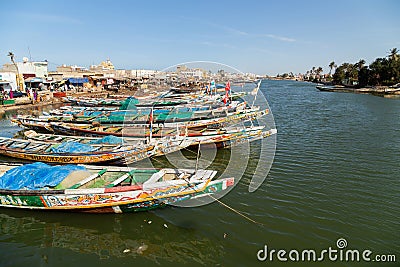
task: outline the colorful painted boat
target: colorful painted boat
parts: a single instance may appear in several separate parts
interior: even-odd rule
[[[225,117],[211,119],[190,121],[178,123],[172,123],[154,124],[151,126],[153,134],[157,134],[159,131],[163,131],[159,136],[176,135],[190,135],[185,133],[186,129],[195,129],[195,131],[202,130],[207,127],[218,129],[228,125],[255,119],[259,118],[269,113],[268,109],[264,110],[260,110],[252,109],[252,111],[244,110]],[[92,125],[88,124],[84,125],[80,124],[56,123],[53,122],[46,125],[46,129],[51,130],[56,133],[71,135],[96,136],[112,135],[122,137],[138,137],[149,136],[150,124],[126,125]],[[31,126],[24,121],[20,121],[16,122],[21,126],[28,128]]]
[[[9,164],[0,166],[0,207],[50,211],[67,211],[101,213],[119,213],[143,211],[163,207],[167,205],[194,198],[204,197],[224,190],[234,185],[234,178],[224,178],[213,180],[217,171],[207,170],[175,169],[163,169],[159,170],[149,169],[136,169],[119,167],[93,166],[79,166],[85,169],[78,169],[72,166],[73,172],[51,168],[56,168],[60,166],[47,167],[35,162],[38,166],[31,164],[17,167]],[[28,177],[27,170],[31,176],[35,173],[41,173],[45,170],[49,179],[44,178]],[[22,188],[20,184],[16,185],[8,180],[23,180]],[[53,172],[57,173],[57,177],[50,176]],[[57,178],[57,182],[51,179]]]
[[[232,112],[237,111],[246,107],[246,103],[237,101],[231,101],[228,106],[221,102],[205,104],[203,103],[199,104],[193,103],[183,105],[162,107],[136,107],[133,109],[125,109],[127,110],[105,107],[96,107],[74,106],[65,106],[58,109],[52,110],[46,112],[47,115],[60,116],[74,116],[75,118],[88,117],[114,116],[118,116],[122,115],[126,117],[130,115],[139,115],[140,113],[148,115],[153,109],[153,115],[156,116],[160,114],[179,113],[185,113],[192,112],[195,116],[199,117],[208,111],[211,112],[213,111],[216,112],[223,110],[228,110],[228,112]]]
[[[215,141],[222,139],[224,140],[241,138],[254,135],[255,134],[261,134],[265,126],[252,126],[250,127],[229,127],[221,129],[212,129],[204,131],[187,131],[183,130],[182,133],[178,133],[181,139],[187,141],[191,145],[197,144],[198,142],[205,143],[215,143]],[[32,130],[24,132],[24,136],[28,139],[36,141],[56,143],[69,142],[77,142],[86,144],[101,143],[108,146],[107,140],[111,140],[113,145],[117,141],[113,138],[117,138],[119,143],[121,143],[132,145],[139,142],[143,142],[144,138],[124,137],[117,137],[110,135],[103,137],[92,137],[68,135],[45,134],[36,132]],[[178,138],[175,130],[173,134],[164,131],[165,135],[161,134],[153,134],[151,141],[156,147],[162,143],[162,139],[170,139],[173,137]],[[149,135],[145,136],[149,138]]]
[[[189,138],[191,142],[191,147],[196,146],[200,144],[203,146],[215,146],[218,148],[223,148],[236,146],[244,143],[248,143],[268,137],[277,133],[277,129],[272,129],[265,131],[263,130],[264,126],[257,126],[253,127],[249,127],[244,129],[240,131],[229,133],[213,136],[204,136]]]
[[[78,112],[57,110],[50,113],[58,114],[37,116],[27,115],[21,115],[17,116],[16,121],[31,121],[36,123],[57,122],[62,122],[80,124],[89,124],[95,122],[102,124],[147,124],[151,119],[153,123],[160,123],[183,122],[198,120],[224,117],[228,116],[228,112],[231,113],[245,108],[245,103],[240,104],[236,103],[230,106],[212,105],[197,107],[182,107],[174,109],[152,109],[130,110],[106,111],[90,111],[82,110]]]
[[[146,139],[140,138],[122,138],[116,137],[111,135],[103,137],[89,137],[69,135],[62,135],[43,133],[39,133],[33,130],[24,131],[23,135],[26,139],[43,142],[53,143],[76,142],[87,144],[96,144],[111,145],[127,143],[129,142],[131,144],[135,142],[139,145],[145,144]]]
[[[106,123],[110,125],[110,129],[125,127],[150,127],[150,121],[152,121],[153,127],[168,127],[172,128],[181,127],[196,128],[200,127],[211,126],[215,128],[219,127],[223,127],[230,124],[248,120],[252,120],[257,119],[269,113],[269,109],[261,110],[257,107],[255,107],[237,111],[236,112],[224,113],[227,111],[220,111],[223,113],[219,114],[214,113],[215,117],[204,119],[195,118],[186,120],[176,119],[179,116],[184,116],[177,114],[173,116],[167,115],[162,120],[156,121],[151,119],[148,115],[144,115],[144,118],[138,121],[130,121],[128,118],[124,119],[118,118],[119,124]],[[25,116],[21,115],[11,121],[21,127],[38,131],[52,131],[66,134],[65,129],[58,127],[59,123],[54,124],[51,122],[57,122],[57,118],[53,116],[42,116],[36,117],[27,115]],[[90,124],[98,126],[104,122],[93,121],[93,118],[86,118],[79,121],[81,122],[68,125],[68,128],[76,128],[72,134],[79,134],[79,128],[87,128],[88,124],[90,129]],[[95,131],[81,131],[85,135],[89,134],[98,135]],[[72,120],[70,116],[61,120],[70,123]],[[113,132],[118,132],[121,130],[109,130]],[[85,125],[87,126],[79,126],[79,124]],[[166,119],[172,122],[167,122]]]
[[[74,105],[90,107],[103,106],[122,106],[130,104],[139,107],[144,107],[167,106],[171,106],[183,104],[188,103],[183,100],[175,100],[175,101],[164,99],[159,98],[155,99],[145,100],[140,102],[135,98],[132,97],[124,99],[115,99],[109,98],[105,99],[97,98],[99,99],[93,98],[74,98],[70,97],[67,101]]]
[[[154,146],[125,146],[120,144],[112,145],[96,145],[98,144],[89,145],[77,144],[73,142],[55,143],[42,142],[19,139],[0,137],[0,154],[10,157],[15,158],[32,161],[38,161],[56,163],[72,163],[76,164],[81,163],[111,163],[133,154],[147,155],[147,152],[153,150]]]
[[[19,126],[20,127],[33,130],[35,131],[46,132],[51,132],[54,131],[50,128],[49,127],[49,123],[46,119],[46,121],[40,120],[34,120],[30,118],[25,118],[22,116],[17,116],[19,117],[9,120],[13,123]]]
[[[154,156],[163,155],[181,150],[182,149],[188,147],[194,147],[199,145],[206,146],[210,145],[215,146],[218,148],[228,147],[232,147],[243,143],[250,142],[271,136],[271,135],[276,134],[276,129],[264,130],[264,126],[253,126],[242,128],[232,129],[224,133],[211,135],[184,137],[183,136],[180,142],[176,139],[172,138],[172,141],[158,141],[160,138],[153,138],[152,140],[153,144],[158,143],[156,146],[159,152]],[[42,134],[36,133],[28,132],[28,138],[48,142],[52,142],[64,140],[73,140],[77,142],[87,143],[93,140],[98,140],[102,138],[96,137],[69,136],[61,135]],[[129,138],[122,138],[126,144],[130,144]]]
[[[154,156],[159,156],[164,155],[178,151],[191,145],[192,143],[190,139],[173,136],[160,138],[154,138],[150,140],[133,138],[121,138],[113,136],[97,137],[69,136],[65,135],[43,134],[31,130],[23,133],[26,138],[35,142],[50,143],[56,146],[57,144],[71,142],[94,145],[112,148],[122,144],[128,151],[119,159],[112,161],[112,165],[126,165]]]

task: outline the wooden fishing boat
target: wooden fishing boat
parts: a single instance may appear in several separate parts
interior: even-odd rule
[[[46,129],[51,130],[56,133],[71,135],[96,136],[112,135],[122,137],[145,137],[150,135],[150,127],[152,130],[152,134],[162,136],[174,135],[189,136],[190,129],[195,129],[193,135],[200,135],[195,132],[206,128],[206,127],[219,129],[228,125],[255,119],[259,118],[269,113],[268,109],[262,110],[252,109],[252,111],[245,110],[238,112],[236,112],[228,116],[214,119],[199,120],[176,123],[172,123],[142,124],[133,125],[129,124],[125,125],[92,125],[88,124],[84,125],[80,124],[58,123],[52,122],[46,125]],[[29,124],[24,123],[20,120],[19,124],[29,128]]]
[[[19,116],[18,117],[10,120],[13,123],[19,126],[20,127],[28,129],[31,129],[35,131],[46,132],[53,132],[53,128],[52,130],[49,126],[49,123],[46,119],[45,121],[41,120],[32,119],[27,117]]]
[[[261,132],[265,126],[253,126],[249,127],[229,127],[218,129],[212,129],[194,130],[182,129],[180,133],[178,129],[172,128],[170,132],[165,129],[161,129],[160,132],[154,132],[151,137],[151,142],[155,145],[162,143],[162,139],[170,139],[173,137],[180,138],[183,140],[189,140],[190,146],[199,141],[215,143],[211,141],[223,137],[227,138],[230,137],[241,136],[253,133],[254,132]],[[76,142],[88,144],[100,143],[106,145],[113,145],[116,143],[133,145],[141,142],[144,144],[147,139],[131,137],[117,137],[113,135],[109,135],[104,137],[93,137],[69,135],[45,134],[36,132],[32,130],[24,131],[24,135],[27,139],[44,142],[58,143],[67,142]],[[149,131],[145,132],[145,129],[142,130],[146,137],[150,137]],[[112,140],[111,144],[107,144],[108,140]],[[137,135],[140,135],[139,129]]]
[[[63,98],[64,103],[65,102],[73,104],[71,105],[88,106],[92,107],[101,106],[114,106],[118,107],[122,105],[123,103],[127,98],[98,98],[78,97],[74,97],[71,96]]]
[[[245,108],[245,104],[239,104],[237,103],[228,107],[227,106],[213,105],[198,107],[182,107],[174,109],[152,109],[130,110],[106,111],[90,111],[68,112],[62,113],[62,110],[53,111],[56,115],[43,115],[39,116],[25,115],[18,115],[15,121],[20,121],[31,122],[43,124],[47,122],[63,122],[79,124],[89,124],[95,122],[103,124],[147,124],[151,119],[153,123],[159,123],[182,122],[223,117],[227,116],[229,112],[234,112]]]
[[[199,104],[193,103],[181,105],[174,106],[158,107],[136,107],[133,109],[120,109],[105,107],[95,107],[73,106],[64,106],[58,109],[52,110],[42,114],[57,116],[74,116],[75,118],[84,117],[93,117],[122,115],[126,116],[133,115],[139,115],[140,113],[148,115],[152,111],[154,116],[156,116],[162,113],[182,113],[193,112],[193,114],[199,116],[200,113],[204,113],[208,112],[226,110],[229,112],[237,111],[246,107],[246,103],[238,101],[231,101],[228,106],[221,102],[204,104],[204,103]]]
[[[149,140],[141,138],[121,138],[113,136],[97,137],[70,136],[66,135],[42,134],[31,130],[24,132],[24,135],[27,139],[35,141],[56,144],[70,142],[74,142],[92,145],[97,144],[97,146],[101,144],[104,147],[110,146],[111,148],[117,145],[123,145],[128,149],[134,149],[134,153],[125,153],[123,157],[112,162],[113,165],[125,165],[133,163],[152,156],[159,156],[164,155],[178,151],[191,145],[193,143],[188,138],[173,136],[170,137],[156,138]]]
[[[60,166],[50,166],[39,162],[32,164],[17,166],[8,164],[0,166],[0,207],[15,208],[48,211],[66,211],[100,213],[121,213],[143,211],[163,207],[167,205],[194,198],[204,197],[226,189],[234,185],[234,178],[228,178],[214,179],[217,171],[207,170],[177,169],[138,169],[118,167],[94,166]]]
[[[67,124],[58,124],[52,123],[51,126],[55,131],[68,135],[74,135],[98,137],[110,135],[128,139],[143,138],[161,138],[177,136],[183,137],[214,136],[224,134],[235,133],[243,131],[245,127],[237,127],[229,126],[231,127],[212,128],[202,127],[198,128],[180,127],[173,128],[163,127],[153,127],[151,130],[147,127],[112,126],[75,125]]]
[[[26,140],[0,137],[0,154],[10,157],[22,159],[24,160],[66,164],[67,163],[81,164],[86,163],[108,163],[121,164],[126,163],[125,160],[129,159],[137,161],[151,156],[157,154],[157,152],[154,148],[154,145],[124,145],[118,144],[112,145],[92,144],[94,145],[77,146],[77,144],[73,142],[57,143],[52,143]]]
[[[152,99],[144,101],[139,102],[136,98],[116,99],[110,99],[112,98],[104,99],[97,99],[93,98],[87,99],[80,98],[80,99],[69,98],[69,102],[74,105],[91,107],[102,106],[122,106],[130,103],[135,105],[137,107],[146,107],[167,106],[171,106],[183,104],[188,103],[183,100],[177,100],[173,101],[164,99]],[[133,99],[135,101],[133,104]]]
[[[151,115],[147,112],[118,112],[106,113],[100,112],[96,114],[92,114],[82,115],[78,114],[70,115],[53,115],[45,116],[19,115],[14,121],[18,123],[17,121],[33,122],[43,124],[50,122],[62,122],[78,124],[89,124],[93,123],[108,124],[136,124],[147,124],[152,118],[154,123],[184,122],[192,120],[197,120],[211,118],[217,118],[227,116],[227,109],[215,111],[213,110],[208,111],[186,112],[173,112],[169,111],[161,113],[154,113]]]
[[[254,141],[265,138],[277,133],[276,129],[272,129],[265,131],[263,130],[264,126],[257,126],[253,127],[249,127],[237,132],[233,132],[229,133],[212,136],[204,136],[188,138],[191,142],[190,147],[198,146],[199,144],[203,146],[214,146],[218,148],[223,148],[236,146],[240,144],[253,142]]]
[[[137,117],[131,121],[129,117],[119,116],[119,118],[112,118],[108,117],[101,119],[96,117],[80,118],[76,120],[70,116],[42,116],[36,117],[29,115],[20,115],[16,118],[11,120],[11,122],[28,129],[32,129],[36,131],[56,131],[60,130],[60,133],[66,134],[65,129],[59,129],[55,123],[54,126],[50,126],[51,122],[66,122],[70,123],[75,122],[74,125],[82,124],[85,125],[111,124],[110,128],[132,126],[145,127],[149,127],[151,124],[158,127],[190,127],[201,127],[213,125],[215,127],[222,127],[234,123],[246,120],[251,120],[259,118],[268,114],[269,110],[259,110],[259,107],[252,107],[254,108],[249,108],[227,113],[226,110],[217,110],[212,112],[211,119],[209,114],[201,114],[201,118],[191,114],[160,114],[156,120],[149,114],[144,114],[141,118]],[[59,117],[61,117],[61,121],[57,121]],[[207,118],[205,119],[201,119],[202,116]],[[115,121],[120,123],[110,123]],[[97,135],[94,131],[92,135]],[[80,130],[76,130],[77,134]],[[78,126],[76,128],[83,128]],[[71,124],[70,127],[74,128]]]
[[[265,126],[252,126],[250,127],[232,127],[223,132],[200,136],[184,136],[180,139],[170,138],[161,138],[162,139],[167,139],[163,141],[158,141],[160,138],[152,138],[151,143],[154,144],[157,149],[157,153],[154,154],[154,156],[164,155],[170,153],[175,152],[187,147],[194,147],[200,144],[206,146],[211,145],[219,148],[230,147],[244,143],[253,141],[267,137],[276,133],[276,129],[264,130]],[[86,143],[101,139],[100,137],[89,137],[77,136],[55,135],[34,133],[30,131],[26,134],[30,140],[31,139],[49,142],[54,142],[64,140],[72,140],[79,142]],[[130,144],[130,138],[121,138],[126,144]]]
[[[24,137],[30,140],[53,143],[76,142],[87,144],[95,144],[112,145],[119,144],[128,143],[132,144],[133,142],[137,142],[141,144],[145,144],[146,140],[142,138],[121,138],[110,135],[111,136],[99,137],[89,137],[69,135],[62,135],[43,133],[39,133],[33,130],[29,130],[23,132]]]

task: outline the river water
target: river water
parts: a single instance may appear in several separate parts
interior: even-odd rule
[[[294,261],[282,262],[275,256],[261,263],[257,258],[257,253],[264,248],[286,251],[312,249],[319,252],[330,247],[338,250],[337,239],[344,239],[348,245],[344,249],[371,250],[373,255],[397,255],[397,263],[356,262],[340,260],[333,261],[325,257],[323,262],[312,264],[308,261],[299,262],[294,266],[399,266],[400,262],[400,162],[400,100],[383,98],[369,95],[319,92],[313,84],[290,81],[266,81],[262,83],[261,90],[268,100],[278,129],[276,153],[273,165],[265,181],[255,192],[249,193],[248,186],[256,165],[265,165],[265,176],[269,168],[262,158],[252,165],[252,158],[257,158],[257,143],[253,144],[250,153],[250,163],[236,187],[220,201],[258,223],[254,223],[219,203],[193,208],[168,207],[150,212],[117,215],[111,214],[100,215],[48,212],[36,212],[4,209],[0,209],[0,266],[198,266],[291,266]],[[241,159],[232,159],[229,149],[217,150],[214,167],[222,172],[226,161],[235,160],[234,165],[242,165]],[[6,113],[2,125],[2,136],[12,136],[18,129],[6,120],[16,113]]]

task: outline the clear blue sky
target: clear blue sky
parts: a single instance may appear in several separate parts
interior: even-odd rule
[[[118,69],[150,68],[159,70],[183,62],[200,60],[221,62],[232,66],[244,72],[273,75],[285,72],[303,73],[311,68],[321,66],[327,73],[329,63],[334,60],[338,65],[344,62],[356,62],[360,59],[365,59],[368,64],[378,57],[385,57],[390,49],[396,47],[400,49],[400,1],[394,0],[368,1],[343,0],[331,1],[233,1],[214,1],[210,0],[194,1],[118,1],[90,0],[46,1],[15,1],[1,1],[0,16],[0,65],[9,62],[8,51],[13,51],[18,61],[30,54],[33,60],[48,60],[52,69],[61,64],[88,66],[109,58]]]

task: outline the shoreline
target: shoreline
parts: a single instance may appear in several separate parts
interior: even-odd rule
[[[342,86],[329,86],[317,85],[316,88],[321,91],[326,92],[336,92],[357,93],[363,94],[384,95],[395,95],[400,96],[400,88],[395,88],[387,86],[366,87],[358,88],[354,88]]]
[[[15,105],[17,104],[2,106],[0,106],[0,114],[1,114],[7,111],[13,110],[24,109],[28,109],[28,108],[44,106],[56,104],[63,103],[62,101],[41,101],[43,102],[38,102],[31,104],[33,103],[27,104],[23,104]]]

